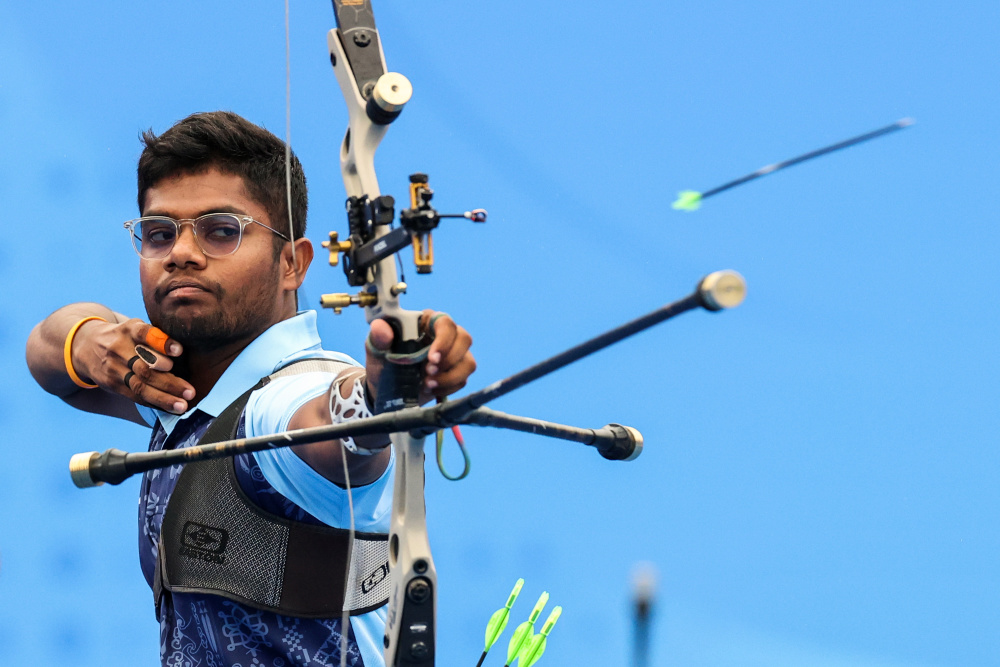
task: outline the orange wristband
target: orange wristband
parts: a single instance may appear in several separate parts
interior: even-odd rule
[[[98,384],[90,384],[83,381],[76,372],[72,364],[72,343],[77,332],[82,325],[92,320],[99,320],[103,322],[108,322],[104,318],[96,316],[89,316],[78,321],[70,330],[66,338],[64,345],[64,361],[67,373],[71,380],[78,386],[82,388],[89,389],[97,388]]]

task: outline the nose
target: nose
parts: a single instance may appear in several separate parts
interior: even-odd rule
[[[189,221],[180,222],[177,237],[169,253],[165,258],[166,266],[183,267],[203,267],[207,261],[207,257],[198,243],[194,230],[193,224]]]

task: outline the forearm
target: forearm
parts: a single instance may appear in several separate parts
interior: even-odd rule
[[[68,305],[54,312],[33,328],[26,345],[26,358],[29,370],[36,381],[45,391],[64,399],[84,390],[69,377],[64,358],[64,350],[67,337],[73,326],[85,318],[95,316],[110,322],[119,322],[124,320],[123,316],[100,304],[84,302]],[[74,369],[83,381],[91,382],[76,355],[81,346],[80,342],[86,337],[88,328],[101,324],[98,319],[83,324],[76,332],[71,350]]]
[[[346,481],[343,472],[343,457],[346,452],[348,469],[352,485],[370,484],[381,476],[389,462],[388,435],[370,435],[354,437],[354,444],[360,449],[381,450],[371,455],[355,454],[346,449],[340,440],[335,440],[294,447],[296,454],[322,475],[340,486],[344,486]],[[356,406],[356,397],[352,397],[356,380],[360,380],[364,387],[364,370],[352,368],[341,372],[333,382],[328,391],[304,404],[291,419],[288,425],[289,430],[332,424],[334,420],[333,412],[338,412],[338,421],[346,422],[365,416]],[[339,395],[339,401],[334,394],[335,390]]]

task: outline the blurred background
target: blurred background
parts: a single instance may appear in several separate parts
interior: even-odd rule
[[[417,277],[407,251],[408,307],[447,310],[475,335],[477,388],[683,295],[707,272],[732,267],[747,277],[750,296],[735,312],[688,314],[504,398],[494,408],[581,426],[626,423],[644,432],[647,450],[633,464],[611,463],[579,445],[467,427],[474,468],[465,482],[447,482],[428,463],[427,502],[439,578],[439,665],[474,665],[487,621],[519,576],[527,580],[511,622],[523,621],[542,589],[565,610],[542,660],[549,665],[627,665],[631,649],[630,574],[638,560],[653,563],[658,579],[649,665],[967,666],[1000,664],[1000,455],[998,448],[997,166],[1000,3],[734,1],[482,3],[443,0],[432,3],[378,2],[375,9],[389,67],[413,81],[414,98],[385,138],[376,163],[383,192],[405,199],[409,172],[427,171],[441,212],[488,208],[487,225],[447,220],[436,234],[435,274]],[[6,465],[0,469],[0,664],[153,665],[158,660],[158,627],[136,557],[137,481],[80,492],[71,485],[66,462],[78,451],[146,448],[147,429],[75,412],[36,388],[23,363],[24,344],[33,324],[69,301],[92,300],[143,318],[135,256],[121,222],[136,216],[134,172],[142,129],[162,131],[191,112],[228,108],[285,135],[284,14],[279,2],[76,3],[0,4],[0,220],[8,239],[0,245],[0,344],[4,374],[0,403]],[[291,8],[292,143],[306,167],[311,198],[308,236],[316,243],[346,226],[337,152],[348,118],[328,61],[325,33],[336,24],[329,2],[293,0]],[[903,118],[917,118],[911,129],[779,173],[711,199],[695,214],[669,209],[678,190],[710,188],[762,166]],[[361,311],[319,315],[326,347],[361,356],[365,327]],[[304,290],[307,304],[347,283],[318,256]],[[507,633],[485,665],[502,665]]]

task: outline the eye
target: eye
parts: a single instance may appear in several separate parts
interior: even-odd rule
[[[216,243],[222,243],[235,241],[239,238],[241,229],[239,220],[233,216],[210,216],[199,220],[198,233],[204,240]]]
[[[154,246],[167,245],[174,241],[176,234],[176,227],[170,223],[151,221],[144,221],[140,229],[140,237],[144,244],[149,244]]]

